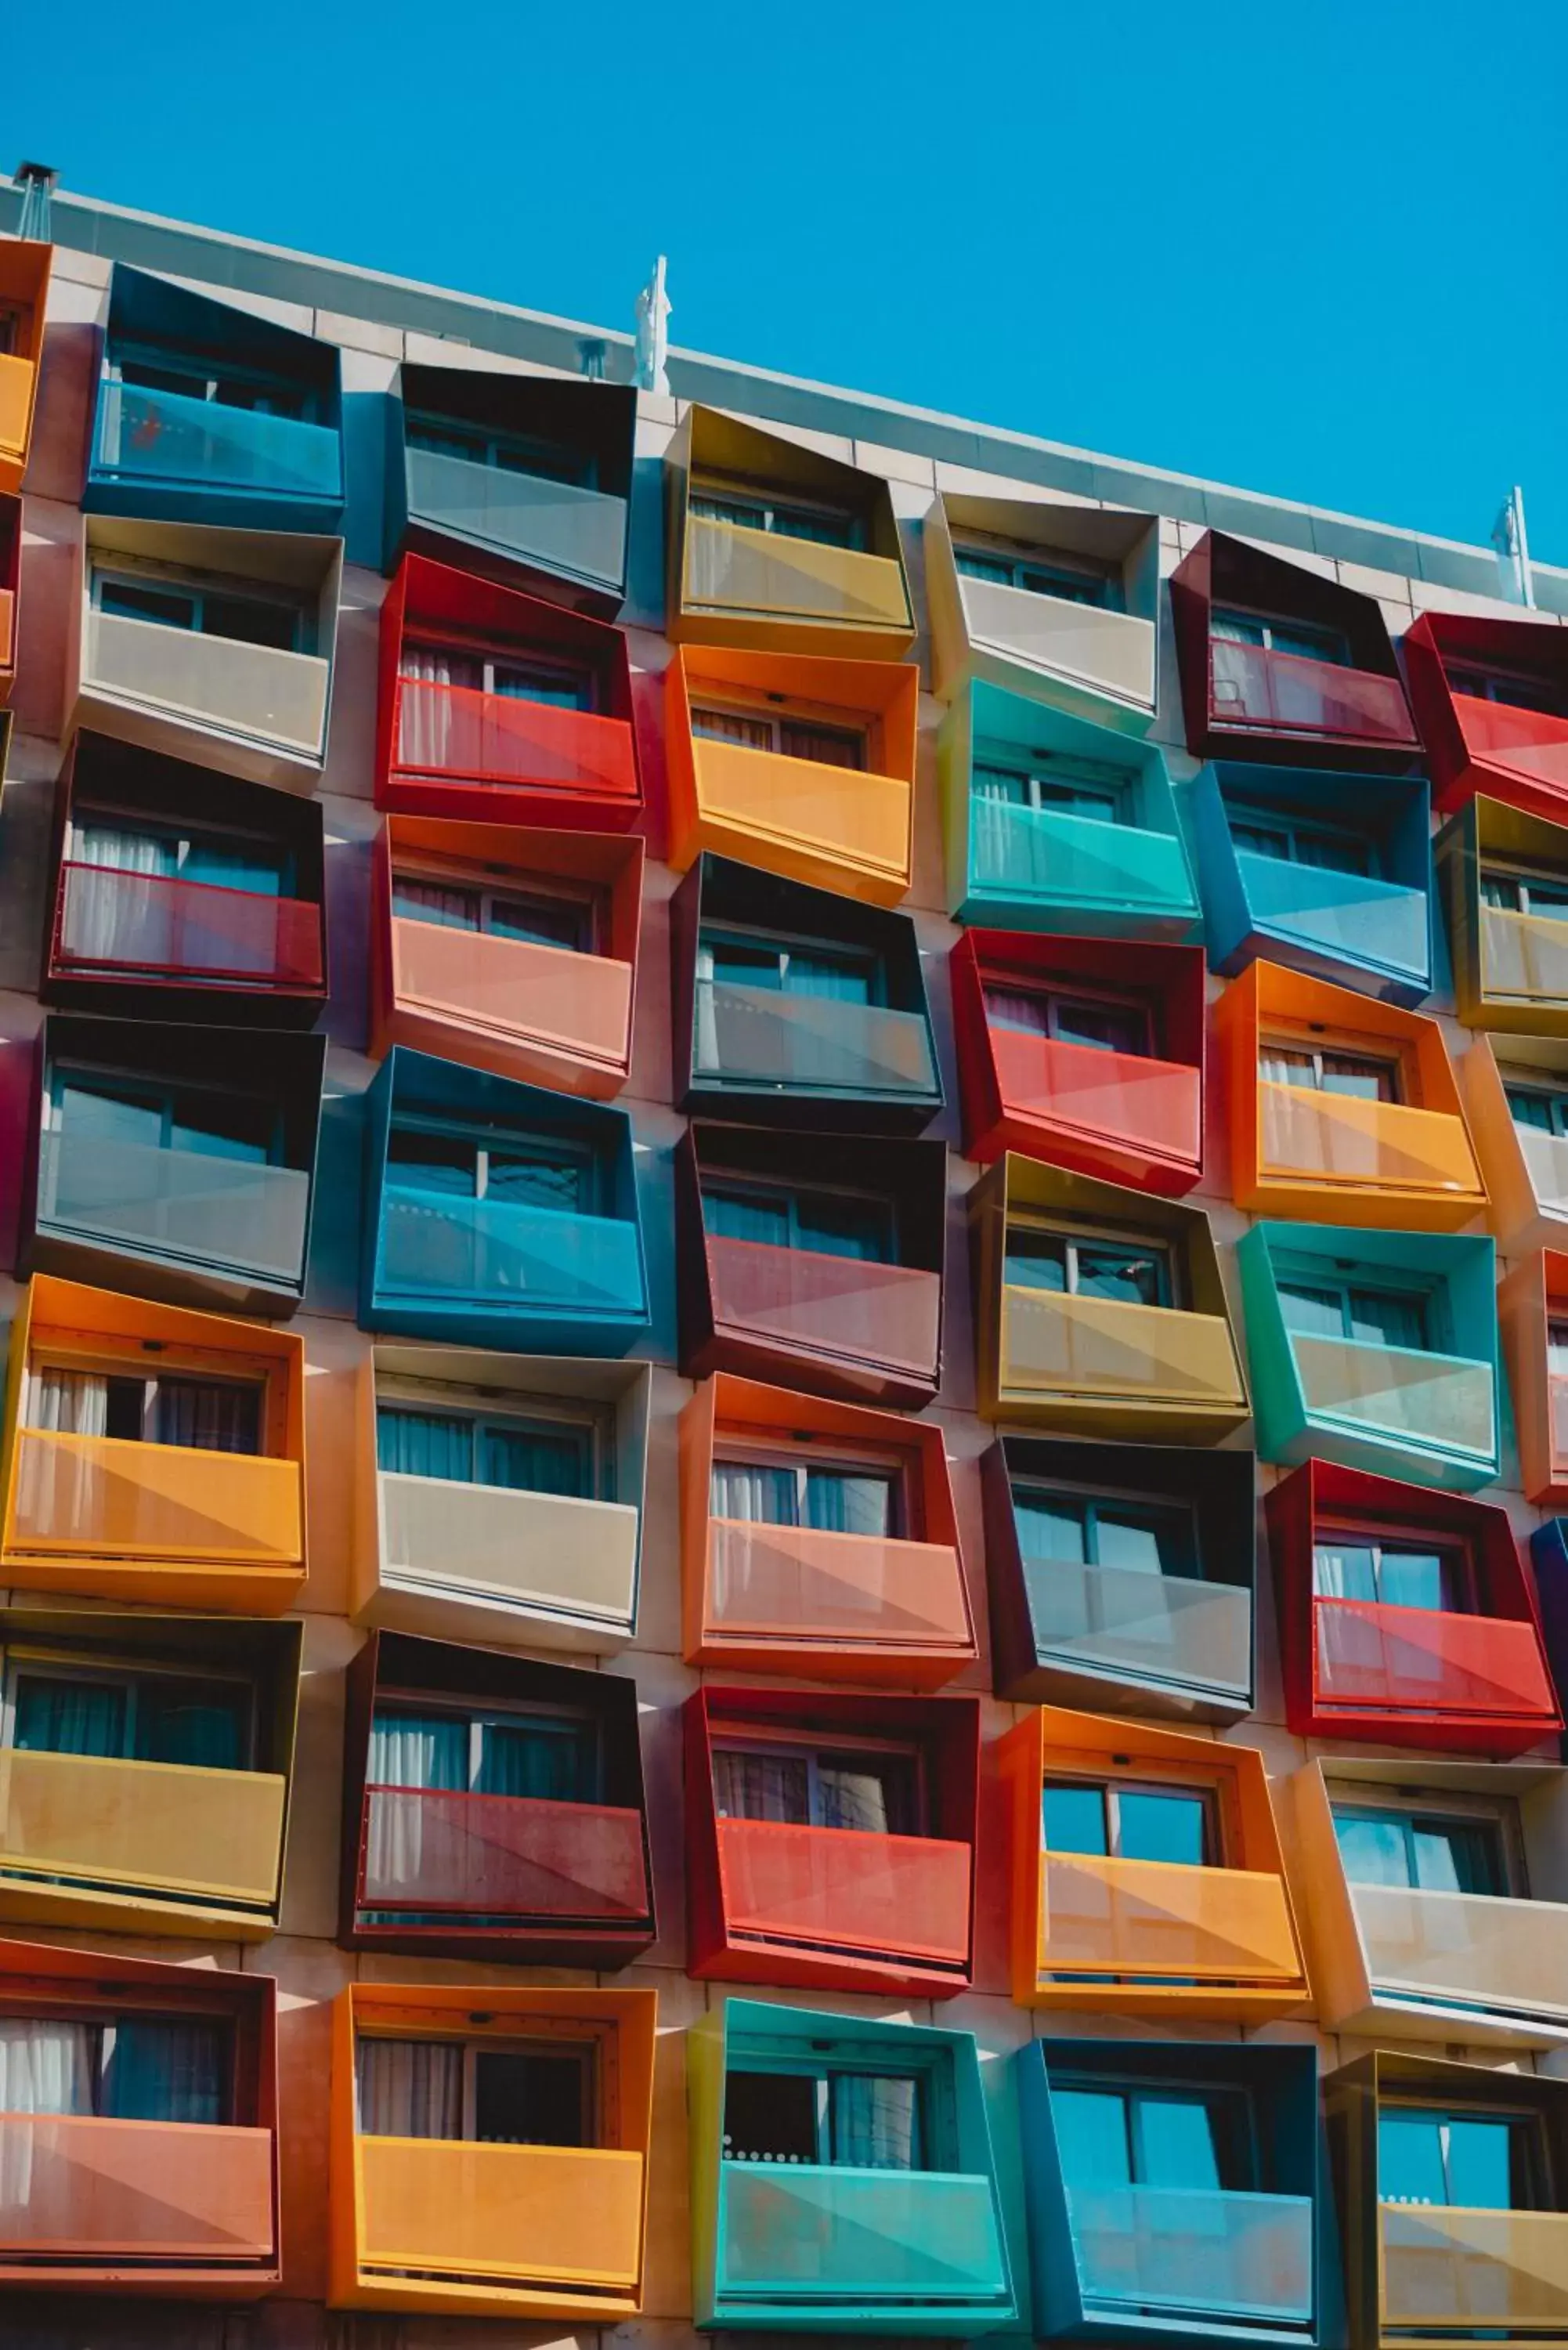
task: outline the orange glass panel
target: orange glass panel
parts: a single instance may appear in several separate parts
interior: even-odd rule
[[[26,451],[35,370],[32,360],[0,354],[0,453],[20,459]]]
[[[1321,1093],[1264,1079],[1258,1084],[1261,1170],[1265,1177],[1289,1171],[1331,1183],[1480,1195],[1480,1180],[1462,1118],[1396,1104]]]
[[[461,778],[463,782],[571,791],[637,801],[638,788],[629,723],[618,719],[459,687],[403,678],[399,684],[396,765],[409,771]]]
[[[395,994],[400,1003],[418,1004],[445,1017],[508,1035],[537,1037],[608,1062],[625,1063],[628,1049],[631,1006],[631,965],[617,960],[394,916],[391,925]]]
[[[301,1557],[301,1478],[298,1464],[282,1460],[24,1429],[17,1433],[19,1452],[10,1542],[15,1548],[130,1557],[224,1559],[296,1565]]]
[[[1102,1051],[992,1024],[988,1032],[1003,1105],[1012,1112],[1075,1126],[1093,1135],[1119,1137],[1161,1155],[1196,1160],[1201,1152],[1201,1086],[1199,1069],[1146,1057]]]
[[[1414,742],[1414,728],[1399,679],[1252,645],[1215,639],[1210,641],[1211,711],[1215,723],[1363,737],[1373,741]]]
[[[1322,1703],[1434,1711],[1541,1712],[1550,1716],[1555,1708],[1535,1627],[1532,1623],[1319,1596],[1314,1602],[1317,1695]]]
[[[632,2151],[362,2137],[356,2140],[360,2206],[359,2257],[361,2267],[518,2282],[548,2282],[632,2293],[637,2286],[640,2257],[644,2157]]]
[[[858,771],[702,737],[693,737],[691,746],[701,817],[734,823],[757,837],[846,860],[907,880],[912,786],[898,776]]]
[[[10,588],[0,589],[0,669],[8,669],[12,665],[14,651],[16,596]]]
[[[729,1930],[851,1950],[918,1957],[957,1968],[966,1963],[969,1949],[971,1850],[967,1844],[763,1821],[721,1819],[718,1825],[720,1875]]]
[[[821,1640],[925,1648],[966,1646],[971,1638],[958,1553],[951,1546],[716,1519],[709,1529],[707,1617],[713,1633],[761,1642]]]
[[[366,1793],[366,1832],[359,1902],[377,1910],[448,1911],[462,1914],[581,1918],[647,1917],[649,1906],[640,1816],[634,1811],[541,1799],[439,1791],[369,1787]]]
[[[273,2253],[272,2136],[265,2129],[0,2113],[0,2257],[99,2261],[118,2258],[200,2262],[266,2260]]]
[[[1230,1981],[1297,1980],[1301,1970],[1282,1879],[1262,1872],[1048,1853],[1042,1855],[1039,1967],[1042,1975],[1091,1972]]]
[[[935,1373],[938,1353],[941,1281],[935,1272],[709,1235],[706,1244],[713,1321],[775,1337],[786,1343],[925,1374]]]
[[[1231,1336],[1224,1317],[1080,1295],[1065,1295],[1007,1284],[1002,1289],[1002,1384],[1009,1388],[1171,1399],[1184,1402],[1241,1405],[1244,1395]]]
[[[308,987],[322,983],[321,910],[304,901],[68,861],[61,867],[63,887],[57,961],[79,969],[142,969]]]
[[[1455,692],[1451,698],[1470,760],[1504,765],[1555,789],[1568,790],[1568,718]]]
[[[1541,2210],[1501,2210],[1385,2203],[1379,2205],[1384,2324],[1452,2328],[1510,2327],[1561,2333],[1568,2326],[1568,2214]]]

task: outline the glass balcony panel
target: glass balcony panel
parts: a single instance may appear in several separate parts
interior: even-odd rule
[[[686,525],[684,604],[688,609],[906,629],[912,625],[900,566],[892,558],[769,533],[689,514]]]
[[[1304,2324],[1311,2318],[1314,2294],[1314,2228],[1311,2199],[1268,2194],[1129,2186],[1096,2191],[1068,2189],[1069,2216],[1081,2288],[1085,2302],[1123,2302],[1147,2308],[1189,2311],[1221,2317]]]
[[[83,686],[206,725],[319,759],[324,748],[330,663],[320,658],[92,610],[88,614]]]
[[[1554,2211],[1480,2210],[1380,2203],[1383,2324],[1445,2328],[1503,2327],[1561,2334],[1568,2324],[1568,2215]]]
[[[1284,1887],[1278,1876],[1236,1869],[1045,1853],[1042,1855],[1040,1968],[1043,1976],[1087,1973],[1220,1981],[1298,1980],[1301,1971]]]
[[[63,889],[57,956],[59,962],[87,971],[144,971],[309,988],[322,985],[321,910],[310,902],[67,861],[61,868]]]
[[[1290,932],[1334,955],[1414,972],[1426,970],[1428,955],[1428,914],[1424,892],[1365,877],[1310,867],[1237,848],[1236,862],[1251,918],[1257,926]]]
[[[389,1188],[383,1193],[378,1288],[385,1295],[474,1299],[478,1302],[582,1313],[640,1314],[645,1300],[637,1226],[628,1220],[577,1213],[503,1200],[467,1200]]]
[[[765,840],[811,847],[826,857],[908,878],[912,788],[905,780],[874,772],[862,772],[698,736],[692,742],[700,815],[709,819],[734,824]]]
[[[1210,699],[1212,722],[1218,724],[1359,737],[1372,742],[1414,743],[1414,730],[1399,679],[1249,644],[1210,639]]]
[[[1126,1140],[1165,1157],[1179,1157],[1196,1163],[1201,1154],[1201,1083],[1199,1069],[1137,1055],[1108,1052],[992,1025],[988,1035],[1004,1106],[1012,1112],[1073,1125],[1093,1135]]]
[[[1552,1374],[1548,1379],[1551,1421],[1552,1457],[1554,1475],[1560,1472],[1568,1464],[1568,1376]]]
[[[1051,670],[1121,699],[1153,706],[1155,697],[1155,630],[1150,622],[1133,614],[1079,603],[961,575],[959,583],[971,639],[1028,668]]]
[[[1196,1404],[1241,1406],[1244,1394],[1229,1326],[1223,1317],[1079,1295],[1063,1295],[1003,1284],[1002,1352],[1004,1387],[1049,1393],[1143,1397]]]
[[[379,1479],[384,1571],[437,1592],[480,1592],[545,1615],[596,1618],[624,1630],[630,1620],[635,1586],[639,1513],[635,1506],[381,1471]]]
[[[406,452],[408,511],[412,518],[618,590],[623,577],[628,504],[618,496],[436,452],[409,447]]]
[[[636,1811],[545,1799],[376,1786],[368,1787],[360,1905],[379,1911],[452,1912],[459,1924],[464,1915],[575,1919],[643,1919],[649,1910],[641,1819]]]
[[[39,2262],[113,2260],[198,2263],[265,2261],[273,2255],[272,2134],[265,2129],[81,2116],[29,2116],[0,2114],[0,2257]]]
[[[625,1064],[629,1047],[632,970],[628,962],[394,916],[391,926],[396,992],[400,1003],[418,1005],[457,1024],[476,1026],[508,1036],[539,1038],[598,1060]]]
[[[109,382],[103,389],[96,471],[158,487],[180,485],[215,491],[237,489],[329,500],[341,496],[341,445],[335,428],[142,387]]]
[[[1024,1559],[1024,1576],[1037,1655],[1180,1686],[1219,1690],[1245,1696],[1251,1682],[1252,1607],[1251,1593],[1241,1586],[1127,1569]]]
[[[991,2182],[981,2177],[805,2165],[784,2168],[725,2161],[721,2164],[720,2292],[729,2295],[794,2300],[887,2298],[964,2302],[998,2299],[1006,2293],[1006,2276]]]
[[[0,1753],[0,1877],[56,1877],[259,1905],[270,1905],[277,1892],[286,1783],[279,1775],[57,1752],[7,1750]]]
[[[19,1428],[10,1546],[26,1552],[172,1560],[225,1560],[297,1568],[302,1555],[302,1480],[295,1461]]]
[[[296,1286],[303,1276],[311,1178],[302,1170],[95,1138],[88,1143],[54,1131],[41,1139],[36,1212],[38,1227],[112,1248],[144,1251],[227,1274],[239,1272]]]
[[[1482,993],[1488,996],[1518,998],[1554,1004],[1568,1003],[1568,922],[1484,905],[1480,910]]]
[[[1332,1339],[1296,1332],[1290,1338],[1307,1411],[1411,1443],[1490,1458],[1495,1445],[1493,1377],[1488,1363],[1347,1339]]]
[[[637,802],[638,788],[630,725],[625,720],[445,684],[403,678],[399,681],[395,764],[400,769],[479,785],[524,786]]]
[[[8,670],[13,664],[15,650],[16,594],[12,589],[3,588],[0,591],[0,671]]]
[[[1400,1991],[1419,1999],[1492,2011],[1501,2015],[1563,2017],[1568,2012],[1568,1907],[1559,1903],[1386,1886],[1354,1885],[1349,1887],[1369,1979],[1378,1991]]]
[[[1193,889],[1179,841],[1172,835],[1048,810],[1033,810],[971,795],[971,867],[974,888],[1037,899],[1047,904],[1102,906],[1186,914],[1193,910]]]
[[[0,354],[0,452],[17,460],[25,453],[36,370],[32,360],[8,354]]]
[[[1316,1092],[1268,1080],[1258,1081],[1261,1170],[1265,1176],[1293,1176],[1358,1188],[1478,1195],[1481,1187],[1462,1118],[1397,1104]]]
[[[1314,1601],[1317,1689],[1321,1701],[1345,1706],[1511,1714],[1553,1711],[1552,1693],[1533,1623],[1318,1596]]]
[[[693,1074],[700,1077],[855,1094],[935,1094],[937,1081],[928,1022],[917,1014],[701,980],[696,982],[693,1026]]]
[[[1456,693],[1451,697],[1470,760],[1504,765],[1555,790],[1568,790],[1568,720],[1555,714]]]
[[[714,1323],[774,1338],[783,1343],[934,1377],[938,1357],[941,1283],[935,1272],[709,1235],[705,1243]]]
[[[724,1914],[730,1932],[919,1960],[956,1968],[965,1965],[969,1951],[971,1848],[962,1843],[763,1821],[722,1818],[717,1824]]]
[[[945,1545],[716,1519],[710,1523],[708,1613],[714,1632],[785,1647],[802,1641],[846,1641],[854,1644],[943,1649],[970,1644],[971,1634],[957,1553]]]
[[[354,2142],[359,2178],[359,2262],[362,2267],[442,2276],[635,2291],[640,2265],[644,2157],[637,2151],[358,2136]]]
[[[1568,1139],[1536,1128],[1515,1125],[1512,1129],[1536,1202],[1540,1210],[1568,1214]]]

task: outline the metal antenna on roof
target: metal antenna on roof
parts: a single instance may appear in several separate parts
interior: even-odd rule
[[[1526,531],[1522,489],[1515,485],[1505,501],[1492,527],[1491,539],[1497,553],[1504,598],[1529,608],[1536,608]]]
[[[659,255],[649,282],[637,297],[636,385],[642,390],[669,395],[667,322],[672,307],[666,293],[666,256]]]
[[[13,183],[23,191],[22,211],[17,234],[22,240],[49,242],[51,234],[50,199],[60,175],[54,168],[37,162],[24,161],[18,164]]]

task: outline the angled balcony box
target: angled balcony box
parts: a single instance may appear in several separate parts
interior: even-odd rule
[[[798,1131],[911,1134],[926,1126],[944,1103],[915,925],[910,917],[705,852],[693,863],[670,901],[675,1105],[692,1116],[707,1111]]]
[[[0,495],[0,709],[9,702],[15,683],[19,636],[20,562],[22,533],[22,510],[20,498]]]
[[[1314,1459],[1276,1484],[1264,1500],[1275,1576],[1288,1725],[1302,1739],[1351,1739],[1455,1753],[1512,1756],[1554,1736],[1563,1725],[1529,1584],[1505,1510]]]
[[[1210,1443],[1241,1427],[1249,1414],[1248,1390],[1208,1219],[1202,1210],[1077,1174],[1008,1151],[986,1170],[969,1195],[978,1336],[978,1410],[983,1419],[1068,1433],[1151,1441]]]
[[[202,766],[83,730],[67,749],[56,790],[53,865],[56,877],[40,986],[44,1001],[72,1010],[121,1014],[131,1017],[309,1028],[325,1007],[327,989],[323,815],[317,802],[216,774]]]
[[[160,1299],[279,1317],[295,1312],[306,1287],[326,1039],[253,1029],[161,1025],[56,1012],[43,1024],[25,1187],[20,1269],[109,1282]]]
[[[1266,1222],[1253,1225],[1237,1247],[1261,1459],[1293,1466],[1312,1457],[1455,1492],[1472,1492],[1500,1474],[1499,1379],[1494,1243],[1480,1237],[1359,1231]]]
[[[961,690],[950,703],[938,735],[949,910],[961,922],[1008,929],[1190,941],[1201,934],[1199,898],[1162,750],[980,680]]]
[[[400,369],[401,400],[388,437],[387,571],[410,549],[531,590],[548,600],[608,620],[618,613],[626,595],[627,538],[637,400],[632,388],[584,380],[406,364]]]
[[[575,831],[626,831],[637,823],[644,806],[634,728],[628,639],[620,630],[584,614],[412,553],[400,563],[381,606],[375,795],[377,806],[395,813],[476,824],[535,825]]]
[[[1327,1222],[1451,1232],[1469,1223],[1487,1210],[1487,1194],[1441,1026],[1437,1020],[1261,960],[1251,963],[1227,987],[1216,1012],[1216,1035],[1225,1068],[1231,1113],[1232,1194],[1238,1208]]]
[[[1512,1258],[1563,1244],[1568,1237],[1568,1036],[1482,1035],[1476,1037],[1459,1061],[1459,1082],[1489,1197],[1488,1223],[1505,1256]]]
[[[1158,515],[1034,500],[997,499],[950,494],[938,497],[922,527],[927,591],[930,606],[936,691],[949,699],[972,677],[1062,706],[1090,721],[1135,735],[1146,733],[1156,716],[1159,525]]]
[[[1424,779],[1262,766],[1227,761],[1206,764],[1188,787],[1210,967],[1231,977],[1260,959],[1396,1003],[1414,1007],[1432,988],[1429,789]]]
[[[1377,600],[1239,538],[1210,530],[1179,566],[1169,584],[1188,749],[1199,758],[1408,773],[1424,756],[1389,634]]]
[[[342,1990],[334,2004],[327,2164],[327,2303],[334,2309],[510,2321],[513,2328],[553,2321],[590,2326],[637,2315],[642,2302],[657,1992],[486,1984],[480,2008],[473,1986],[360,1984]]]
[[[228,775],[306,794],[315,791],[326,761],[344,545],[338,538],[88,515],[83,519],[78,582],[67,654],[67,733],[88,727],[167,755],[198,760]]]
[[[890,490],[886,481],[737,418],[694,403],[680,425],[666,457],[668,582],[667,635],[675,642],[863,660],[902,660],[914,645],[915,623]]]
[[[1005,1736],[997,1752],[1012,1796],[1013,1998],[1026,2007],[1159,2020],[1174,2029],[1195,2019],[1254,2023],[1304,2012],[1308,1986],[1262,1756],[1249,1746],[1055,1708],[1042,1708]]]
[[[879,906],[897,905],[910,887],[919,671],[912,664],[825,659],[693,646],[679,648],[665,671],[666,747],[670,795],[670,863],[682,872],[706,849]]]
[[[0,1975],[13,2057],[0,2123],[0,2283],[16,2310],[38,2305],[18,2297],[38,2293],[234,2303],[257,2299],[280,2282],[276,1984],[268,1975],[3,1939]],[[168,2338],[154,2311],[147,2321],[156,2338]],[[99,2333],[96,2322],[81,2321],[83,2337]]]
[[[366,1177],[359,1321],[365,1330],[517,1351],[620,1356],[647,1333],[650,1316],[630,1121],[624,1112],[447,1062],[400,1044],[384,1061],[367,1097]]]
[[[1037,2340],[1201,2350],[1215,2343],[1315,2345],[1338,2340],[1333,2227],[1320,2136],[1314,2052],[1308,2045],[1205,2043],[1196,2091],[1191,2043],[1069,2038],[1031,2041],[1014,2057],[1033,2288],[1033,2333]]]
[[[1171,1196],[1192,1190],[1202,1172],[1205,1003],[1204,961],[1199,948],[969,929],[950,951],[950,966],[966,1156],[988,1164],[1008,1150],[1036,1154],[1082,1173]]]
[[[699,1387],[680,1417],[680,1456],[684,1653],[691,1665],[927,1689],[940,1686],[976,1661],[977,1652],[943,1437],[937,1425],[804,1395],[721,1373]]]
[[[1337,2179],[1351,2350],[1414,2350],[1417,2345],[1559,2344],[1568,2335],[1568,2201],[1561,2183],[1568,2173],[1568,2083],[1513,2070],[1449,2062],[1426,2053],[1378,2050],[1343,2065],[1324,2082],[1327,2134]]]
[[[0,1654],[14,1695],[0,1750],[0,1918],[36,1927],[256,1942],[277,1929],[286,1816],[293,1770],[302,1632],[300,1622],[53,1608],[32,1604],[0,1609]]]
[[[977,1700],[703,1688],[684,1705],[689,1970],[692,1977],[939,2000],[969,1989],[972,1981],[980,1722]]]
[[[0,494],[19,494],[29,456],[53,251],[48,244],[8,238],[0,243]]]
[[[940,1387],[947,1205],[946,1149],[941,1143],[861,1137],[841,1139],[826,1153],[820,1137],[701,1123],[689,1125],[674,1157],[681,1372],[699,1380],[720,1369],[779,1381],[844,1399],[918,1409],[934,1400]]]
[[[1568,1875],[1563,1861],[1568,1777],[1555,1762],[1381,1761],[1334,1756],[1307,1762],[1291,1780],[1295,1864],[1322,2027],[1374,2042],[1381,2037],[1506,2050],[1568,2047]]]
[[[241,528],[337,531],[345,509],[340,355],[337,347],[119,262],[111,272],[109,310],[83,507],[88,511]]]
[[[360,1366],[354,1462],[355,1536],[350,1581],[354,1620],[415,1634],[514,1646],[605,1652],[622,1646],[636,1630],[651,1373],[648,1366],[473,1352],[465,1348],[378,1344]]]
[[[1436,868],[1446,908],[1457,1016],[1466,1026],[1542,1038],[1568,1038],[1568,823],[1552,822],[1478,791],[1444,826],[1436,841]],[[1568,818],[1567,793],[1561,813]]]
[[[372,868],[371,1051],[379,1058],[400,1044],[514,1078],[600,1100],[618,1093],[628,1075],[644,855],[641,839],[391,816],[384,823]]]
[[[1100,1711],[1221,1723],[1240,1721],[1254,1703],[1255,1470],[1251,1453],[1002,1435],[981,1459],[994,1681],[996,1695],[1017,1704],[1063,1703]]]
[[[698,2330],[969,2338],[1014,2324],[1017,2314],[975,2040],[969,2033],[732,1998],[686,2033],[686,2074],[691,2166],[692,2316]]]
[[[276,1617],[296,1604],[306,1573],[303,1341],[274,1328],[159,1305],[38,1274],[11,1326],[5,1424],[3,1575],[8,1585],[121,1603]]]
[[[348,1669],[338,1941],[343,1948],[441,1958],[598,1970],[618,1968],[642,1955],[655,1935],[636,1686],[628,1678],[385,1631],[374,1631]]]
[[[1568,812],[1568,651],[1560,629],[1547,620],[1423,612],[1402,639],[1409,691],[1430,765],[1438,808],[1448,815],[1480,793],[1543,820],[1561,822]]]
[[[1568,1253],[1549,1248],[1536,1252],[1512,1266],[1499,1286],[1498,1311],[1511,1398],[1522,1487],[1528,1500],[1540,1506],[1557,1509],[1568,1506]]]

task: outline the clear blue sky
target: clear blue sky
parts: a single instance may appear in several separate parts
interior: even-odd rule
[[[605,325],[624,326],[654,252],[669,253],[673,340],[690,347],[1455,537],[1483,541],[1509,484],[1523,482],[1534,553],[1568,564],[1568,5],[1553,0],[1323,0],[1284,8],[1256,0],[995,0],[980,7],[910,0],[798,0],[787,10],[735,0],[583,0],[241,5],[161,0],[151,12],[88,1],[16,11],[7,29],[0,166],[41,157],[78,192]]]

